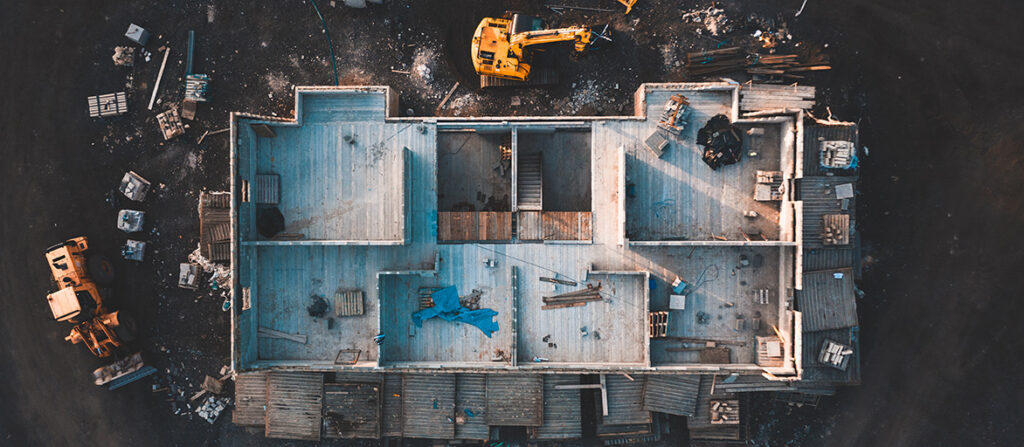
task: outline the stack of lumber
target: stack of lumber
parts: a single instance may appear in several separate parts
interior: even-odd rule
[[[563,308],[585,306],[587,302],[603,300],[600,292],[602,287],[600,283],[596,286],[587,284],[587,288],[575,291],[552,296],[544,296],[542,310],[558,309]]]
[[[771,54],[747,53],[740,47],[728,47],[687,53],[686,69],[691,76],[708,76],[743,71],[753,75],[767,75],[773,77],[797,79],[804,77],[796,74],[811,71],[830,70],[828,57],[818,52],[810,52],[805,55],[793,54]]]
[[[696,52],[688,52],[685,66],[688,72],[692,76],[705,76],[733,72],[742,70],[749,65],[747,54],[739,47],[727,47],[711,50],[707,50]]]
[[[814,104],[815,90],[814,86],[758,84],[746,84],[741,88],[740,111],[757,111],[787,109],[811,109]]]

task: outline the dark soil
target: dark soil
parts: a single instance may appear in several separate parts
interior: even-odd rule
[[[293,108],[292,86],[334,83],[327,42],[309,2],[216,2],[211,24],[206,1],[59,1],[8,3],[1,18],[4,96],[0,110],[3,188],[0,192],[0,340],[0,445],[287,445],[231,425],[227,412],[213,425],[189,416],[175,416],[166,391],[151,392],[149,379],[112,393],[91,384],[90,372],[104,362],[63,340],[69,327],[53,320],[43,298],[51,285],[42,249],[65,238],[83,235],[114,259],[127,236],[115,230],[115,215],[121,207],[147,211],[147,260],[139,265],[115,258],[114,306],[135,315],[140,330],[135,344],[159,370],[157,384],[178,386],[187,397],[229,360],[229,319],[221,309],[222,293],[205,285],[197,292],[176,288],[177,268],[198,241],[198,191],[227,188],[228,144],[226,133],[195,141],[203,131],[225,128],[230,110],[290,116]],[[806,82],[819,87],[820,115],[828,104],[836,118],[861,122],[861,140],[871,151],[862,158],[857,221],[867,253],[860,309],[864,384],[823,400],[819,407],[790,410],[763,397],[753,398],[752,437],[757,445],[1017,445],[1023,433],[1018,421],[1024,399],[1024,325],[1020,324],[1023,256],[1014,236],[1024,223],[1022,94],[1024,48],[1018,43],[1023,4],[996,0],[956,1],[810,0],[800,17],[792,18],[801,0],[725,1],[726,13],[738,21],[750,12],[786,18],[795,42],[830,53],[835,70],[812,75]],[[552,14],[538,1],[396,1],[362,10],[333,8],[324,0],[320,4],[333,41],[341,84],[389,84],[400,92],[401,109],[430,116],[452,84],[461,85],[442,115],[602,115],[631,113],[633,92],[640,83],[687,80],[679,62],[688,50],[754,42],[746,31],[719,37],[696,37],[695,25],[681,23],[681,13],[707,3],[641,0],[627,17],[613,0],[558,2],[612,8],[616,12]],[[467,56],[470,36],[479,18],[510,9],[536,13],[556,25],[610,23],[615,43],[576,62],[554,50],[544,57],[561,72],[561,85],[543,89],[479,91]],[[181,98],[187,30],[197,32],[195,71],[212,76],[212,103],[203,105],[184,136],[164,143],[154,116]],[[113,66],[110,57],[130,21],[152,30],[152,60],[127,71]],[[87,118],[85,96],[123,90],[127,74],[134,73],[127,116],[102,121]],[[129,168],[154,182],[145,203],[129,203],[115,189]],[[154,111],[145,110],[165,44],[173,48]]]

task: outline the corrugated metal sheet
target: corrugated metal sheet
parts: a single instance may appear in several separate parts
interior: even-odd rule
[[[384,376],[383,393],[382,430],[382,436],[389,437],[397,437],[402,436],[403,378],[402,374],[387,374]]]
[[[454,374],[404,374],[403,379],[403,400],[402,427],[403,437],[439,439],[454,439],[454,417],[456,382]]]
[[[686,416],[694,416],[700,382],[700,375],[650,375],[645,378],[644,399],[644,406],[646,410],[670,414]]]
[[[381,436],[381,385],[377,383],[332,383],[324,385],[324,417],[325,437],[332,438],[361,438],[376,439]]]
[[[267,372],[251,372],[238,374],[235,378],[235,407],[232,413],[233,424],[245,426],[264,426],[266,422],[267,384]]]
[[[456,413],[455,438],[459,439],[480,440],[486,440],[489,436],[489,428],[486,422],[486,380],[483,374],[458,374],[456,378],[457,389],[455,415]]]
[[[804,273],[803,289],[796,292],[798,306],[803,315],[803,328],[805,332],[853,327],[858,324],[854,291],[854,283],[853,270],[849,268],[826,270]],[[839,280],[835,277],[837,273],[843,275]]]
[[[356,371],[343,371],[339,372],[333,373],[333,380],[329,381],[336,383],[362,383],[381,384],[384,378],[384,374],[380,373]],[[329,374],[327,377],[331,377]]]
[[[843,268],[856,268],[859,263],[858,252],[854,247],[846,247],[842,248],[828,248],[804,249],[803,256],[803,271],[812,271]]]
[[[810,382],[819,382],[837,385],[859,384],[860,380],[859,346],[852,335],[852,328],[839,329],[813,332],[804,332],[802,341],[803,353],[803,380]],[[817,358],[825,338],[853,347],[854,353],[850,360],[846,371],[839,370],[820,363]]]
[[[315,440],[320,441],[322,416],[323,390],[323,373],[273,371],[268,373],[267,382],[267,407],[265,436],[269,438]]]
[[[621,375],[616,374],[612,375],[606,375],[605,384],[607,395],[608,415],[602,417],[603,425],[648,424],[652,421],[650,412],[644,409],[643,398],[644,381],[636,379],[632,381]]]
[[[579,389],[555,389],[559,385],[574,385],[580,383],[580,377],[576,375],[563,375],[545,374],[544,382],[543,424],[531,430],[531,438],[540,440],[573,439],[582,437],[581,416],[581,402]]]
[[[853,170],[824,169],[820,164],[820,142],[828,140],[833,141],[850,141],[854,143],[855,147],[859,147],[858,131],[856,125],[814,125],[804,126],[804,176],[814,176],[823,175],[827,172],[832,172],[838,175],[849,175]]]
[[[538,374],[522,375],[488,375],[486,379],[486,395],[487,409],[486,420],[488,425],[509,426],[540,426],[543,422],[543,410],[544,388],[543,376]]]
[[[835,187],[842,184],[858,182],[856,177],[805,177],[800,180],[800,199],[803,203],[803,241],[804,249],[824,247],[821,236],[823,229],[823,219],[825,215],[842,214],[852,212],[855,208],[854,199],[850,199],[845,212],[842,208],[842,201],[836,198]],[[855,231],[855,220],[852,214],[850,220],[851,231]]]

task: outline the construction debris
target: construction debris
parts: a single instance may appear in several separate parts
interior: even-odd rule
[[[148,41],[150,37],[150,32],[139,26],[133,23],[128,27],[125,35],[128,39],[144,47]]]
[[[133,171],[129,171],[123,177],[118,190],[130,200],[138,202],[142,202],[145,198],[151,186],[150,182]]]
[[[139,262],[143,261],[145,252],[146,244],[145,242],[136,240],[128,239],[121,252],[124,259]]]
[[[548,277],[540,277],[539,280],[543,282],[546,282],[558,284],[570,286],[578,286],[577,282],[568,280],[565,280]]]
[[[731,32],[733,29],[733,23],[725,14],[725,10],[712,5],[704,9],[699,9],[682,14],[682,20],[685,22],[691,22],[703,25],[696,30],[697,35],[702,35],[706,32],[712,36],[717,36]]]
[[[159,90],[159,88],[169,55],[170,51],[170,48],[165,48],[163,60],[157,77],[154,85],[150,101],[148,106],[148,110],[152,110]]]
[[[543,301],[546,305],[542,306],[542,310],[557,309],[561,308],[585,306],[587,302],[594,301],[601,301],[602,297],[600,292],[602,287],[600,281],[596,286],[588,284],[585,289],[575,291],[551,296],[544,296]]]
[[[856,160],[854,143],[850,141],[838,140],[824,140],[820,142],[820,165],[826,168],[847,169],[853,166]]]
[[[184,134],[184,127],[178,112],[176,108],[172,108],[158,115],[157,116],[157,121],[160,129],[163,136],[164,140],[169,140],[177,136]]]
[[[127,233],[140,232],[143,226],[145,213],[143,211],[124,209],[119,211],[116,224],[118,229]]]
[[[690,113],[689,102],[683,95],[677,94],[671,96],[666,103],[661,117],[659,118],[658,127],[676,135],[680,134],[686,126],[688,117]]]
[[[739,416],[739,401],[736,399],[724,399],[720,400],[710,400],[710,423],[718,425],[728,424],[729,425],[735,425],[740,423]]]
[[[697,136],[697,143],[704,147],[703,161],[714,170],[722,166],[729,165],[739,162],[742,157],[742,141],[738,130],[725,115],[720,114],[711,118],[704,127],[699,130]]]
[[[439,115],[443,109],[445,105],[454,93],[459,87],[460,83],[457,81],[444,97],[440,103],[435,110],[435,115]]]
[[[196,410],[196,414],[211,424],[215,422],[224,409],[231,403],[231,399],[226,397],[222,398],[216,398],[211,396],[204,401],[203,405]]]
[[[749,83],[742,85],[740,107],[741,111],[803,110],[812,108],[815,102],[815,90],[814,86],[784,85],[758,84]]]
[[[179,263],[179,272],[178,287],[193,290],[198,290],[199,274],[199,268],[196,264],[188,263]]]
[[[126,46],[118,46],[114,48],[114,52],[112,59],[115,66],[125,66],[130,67],[134,65],[134,48]]]
[[[854,352],[852,347],[834,341],[826,338],[823,342],[818,357],[818,361],[830,367],[843,371],[847,369],[851,357]]]
[[[805,55],[791,54],[769,54],[747,53],[740,47],[727,47],[687,53],[687,60],[685,66],[691,76],[708,76],[725,74],[734,72],[745,71],[749,74],[765,76],[772,78],[800,79],[804,77],[796,74],[811,71],[829,70],[831,67],[827,56],[819,52],[809,52]]]

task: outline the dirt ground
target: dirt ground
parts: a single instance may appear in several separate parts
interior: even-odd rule
[[[868,446],[1017,445],[1024,431],[1018,423],[1024,396],[1024,324],[1020,324],[1023,256],[1012,235],[1024,225],[1022,91],[1021,3],[991,0],[955,1],[809,0],[801,16],[792,17],[802,1],[721,2],[739,29],[725,36],[698,36],[681,14],[710,3],[641,0],[627,17],[613,0],[556,2],[615,9],[611,12],[553,14],[541,1],[391,1],[382,6],[355,11],[321,1],[342,84],[387,84],[399,90],[402,109],[429,116],[454,82],[462,83],[442,115],[546,114],[583,115],[630,113],[633,92],[640,83],[688,80],[680,63],[687,50],[753,42],[741,21],[750,13],[784,17],[796,43],[826,50],[835,69],[808,78],[837,118],[861,121],[861,142],[871,150],[862,159],[858,220],[866,255],[860,309],[864,384],[823,400],[818,407],[793,410],[762,397],[753,398],[751,443],[758,445]],[[138,345],[158,368],[157,385],[173,384],[188,395],[229,360],[229,323],[218,290],[188,291],[175,287],[177,266],[198,243],[197,192],[227,188],[228,142],[224,133],[195,144],[201,132],[226,127],[229,110],[290,116],[293,85],[333,84],[329,51],[318,19],[308,1],[58,1],[10,3],[2,16],[2,72],[0,194],[0,335],[0,445],[303,445],[269,440],[231,425],[227,413],[215,424],[173,413],[173,395],[151,391],[149,380],[112,393],[91,384],[90,372],[103,362],[63,340],[68,325],[53,321],[43,298],[50,286],[42,249],[69,236],[88,235],[93,246],[114,256],[127,237],[113,226],[119,208],[147,211],[147,260],[141,264],[119,263],[114,305],[136,316],[141,328]],[[478,92],[467,53],[470,35],[479,19],[508,9],[536,12],[555,24],[610,23],[615,43],[576,62],[551,51],[563,82],[550,88]],[[184,137],[163,143],[154,116],[181,98],[187,30],[197,32],[195,71],[211,75],[213,103],[203,105]],[[110,57],[130,21],[152,30],[152,58],[127,71],[113,66]],[[133,74],[128,116],[105,120],[87,118],[85,96],[123,90],[127,75]],[[129,203],[115,191],[121,175],[131,168],[158,186],[144,204]],[[165,44],[172,51],[154,112],[145,110]]]

